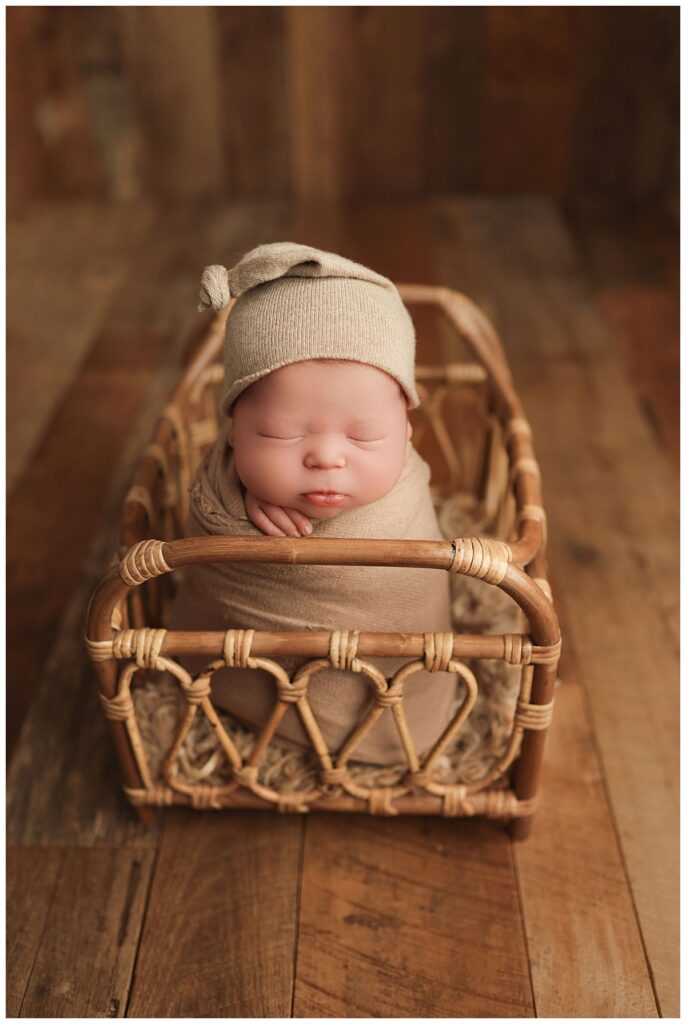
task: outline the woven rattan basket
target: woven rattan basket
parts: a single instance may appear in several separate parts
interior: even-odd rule
[[[413,412],[413,443],[432,467],[432,494],[446,542],[312,538],[224,537],[184,538],[189,482],[200,457],[218,434],[217,395],[224,375],[220,359],[227,309],[212,321],[159,420],[125,503],[118,557],[92,597],[85,640],[97,673],[99,692],[121,765],[126,796],[144,821],[150,821],[153,807],[175,804],[211,809],[253,807],[286,811],[333,810],[387,814],[483,815],[508,821],[516,838],[527,835],[536,804],[545,735],[550,722],[561,639],[546,572],[546,523],[532,433],[515,390],[501,343],[490,321],[468,298],[450,289],[416,285],[398,285],[418,324],[417,384],[422,406]],[[460,631],[414,635],[349,631],[268,632],[234,628],[225,632],[172,632],[164,629],[176,581],[186,565],[230,560],[331,565],[407,566],[446,570],[459,593],[476,594],[473,608],[484,608],[490,596],[515,615],[498,620],[516,624],[505,632]],[[370,682],[370,706],[338,752],[327,749],[307,699],[308,685],[322,666],[363,672]],[[417,669],[457,672],[463,684],[452,721],[428,755],[419,758],[404,716],[403,692]],[[253,733],[217,710],[211,700],[211,673],[225,665],[265,669],[275,677],[274,711],[263,730]],[[355,760],[355,747],[381,714],[393,715],[406,756],[406,763],[374,772]],[[485,745],[491,733],[488,716],[497,712],[508,727],[498,750],[477,770],[460,774],[461,740],[469,732]],[[311,750],[298,755],[284,748],[275,733],[285,713],[298,713],[311,743]],[[504,720],[485,683],[488,664],[514,679]],[[367,658],[404,657],[405,665],[388,679]],[[207,669],[192,678],[176,659],[190,654],[207,658]],[[310,659],[290,678],[274,659],[286,654]],[[437,326],[427,345],[421,327],[433,318]],[[475,615],[471,621],[492,624],[499,617]],[[479,710],[481,725],[478,735],[470,723]],[[436,332],[445,339],[436,357]],[[451,523],[468,526],[450,535]]]

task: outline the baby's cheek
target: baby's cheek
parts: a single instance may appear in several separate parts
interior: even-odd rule
[[[260,450],[253,447],[248,451],[236,450],[236,470],[245,487],[262,500],[277,504],[284,504],[292,487],[292,460],[285,451],[280,452]]]
[[[401,453],[394,449],[381,452],[374,453],[368,452],[364,453],[356,460],[355,473],[359,499],[365,502],[370,502],[376,500],[386,494],[395,485],[402,471],[404,461]]]

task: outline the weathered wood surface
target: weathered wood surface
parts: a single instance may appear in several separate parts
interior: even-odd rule
[[[128,1012],[131,1017],[286,1017],[291,1016],[294,954],[298,924],[299,869],[304,821],[297,817],[248,811],[234,815],[214,812],[209,815],[177,808],[166,816]]]
[[[10,847],[8,859],[8,923],[10,934],[20,937],[14,949],[8,945],[8,1015],[24,1017],[116,1017],[124,1015],[134,964],[154,855],[149,850],[72,847],[66,850]]]
[[[486,822],[456,822],[444,819],[380,820],[354,816],[343,826],[326,814],[308,820],[300,909],[294,1017],[533,1017],[533,1005],[524,938],[509,842],[502,828]]]
[[[556,209],[546,202],[438,200],[414,205],[381,204],[347,211],[315,206],[296,214],[281,202],[165,212],[102,306],[86,359],[46,418],[58,434],[43,471],[39,449],[22,474],[29,483],[19,513],[36,503],[42,474],[56,486],[72,455],[63,449],[70,404],[86,424],[98,385],[122,396],[129,364],[137,397],[109,427],[117,432],[107,474],[98,468],[96,441],[77,448],[97,489],[81,535],[70,535],[71,566],[55,543],[45,547],[40,576],[18,577],[48,627],[40,657],[32,653],[31,674],[11,674],[8,689],[28,687],[35,696],[9,773],[8,1011],[28,1015],[338,1015],[651,1016],[678,1012],[675,837],[675,675],[678,605],[674,573],[676,485],[666,448],[670,416],[658,437],[639,409],[640,380],[597,309],[609,247],[596,245],[591,282]],[[260,241],[287,236],[339,251],[402,280],[438,281],[465,291],[499,326],[533,430],[549,518],[549,550],[564,639],[556,712],[546,754],[543,801],[531,839],[513,848],[504,830],[489,823],[172,811],[147,832],[137,825],[119,794],[114,761],[82,650],[81,631],[87,597],[110,556],[118,507],[134,463],[173,382],[193,313],[199,271],[206,262],[227,261]],[[445,334],[418,315],[432,351],[447,352]],[[56,531],[55,507],[44,501],[34,520],[40,530]],[[152,330],[161,338],[156,351],[137,355],[134,342]],[[46,577],[61,595],[46,606],[40,592]],[[655,286],[665,304],[674,300],[667,274]],[[107,347],[103,324],[122,341],[119,355]],[[28,613],[20,636],[25,644],[35,635]],[[658,405],[668,375],[645,400]],[[649,278],[639,265],[632,287]],[[87,926],[75,931],[75,907]],[[94,880],[77,891],[86,870]]]
[[[285,7],[8,7],[8,177],[10,202],[14,207],[36,196],[72,196],[87,191],[114,199],[207,197],[219,201],[275,196],[355,202],[467,191],[507,194],[522,189],[558,197],[587,191],[647,204],[679,200],[679,11],[673,7],[441,6],[291,6]]]
[[[596,309],[564,225],[549,204],[528,200],[458,206],[479,240],[489,271],[496,321],[506,337],[515,379],[532,423],[550,524],[549,552],[566,610],[563,635],[576,653],[627,877],[655,986],[658,1009],[666,1016],[678,1013],[678,489],[674,473],[641,412],[612,335]],[[524,845],[520,857],[530,856]]]

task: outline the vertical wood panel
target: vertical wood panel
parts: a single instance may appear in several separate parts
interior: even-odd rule
[[[25,202],[36,196],[107,192],[111,197],[223,195],[348,201],[456,190],[545,192],[557,196],[596,191],[643,203],[662,200],[673,205],[678,192],[679,76],[679,10],[674,8],[208,7],[12,8],[8,10],[8,118],[10,202]]]
[[[424,187],[426,156],[423,137],[425,107],[424,74],[425,29],[426,11],[421,7],[365,7],[352,8],[351,26],[354,62],[347,70],[346,80],[348,88],[342,99],[345,106],[351,108],[352,134],[345,136],[345,149],[341,156],[347,163],[347,198],[354,200],[380,199],[419,195]]]
[[[229,195],[250,197],[290,195],[292,188],[292,172],[290,152],[291,134],[285,22],[286,9],[275,7],[224,7],[215,8],[219,46],[218,68],[220,77],[219,120],[226,167],[225,190]]]
[[[425,118],[422,143],[424,151],[426,192],[432,192],[476,189],[480,184],[480,150],[482,143],[481,108],[483,91],[488,71],[483,60],[484,35],[486,12],[485,8],[456,6],[434,7],[425,8],[426,26],[426,51],[424,60]]]
[[[10,205],[20,205],[39,195],[100,195],[105,193],[105,181],[76,61],[73,11],[68,8],[16,7],[7,9],[8,86],[8,194]]]
[[[522,190],[561,194],[567,187],[573,140],[571,133],[576,102],[576,80],[578,56],[577,8],[513,7],[490,7],[487,14],[487,34],[483,57],[487,69],[481,123],[481,186],[487,190],[502,191]]]
[[[124,51],[135,94],[139,130],[144,144],[144,174],[148,192],[154,196],[221,195],[224,175],[220,123],[219,54],[214,7],[119,7]]]
[[[645,159],[637,150],[646,137],[646,127],[650,122],[645,103],[646,90],[653,90],[656,71],[654,54],[656,37],[666,23],[670,26],[674,49],[678,51],[678,13],[663,8],[633,7],[588,7],[581,16],[587,28],[584,34],[585,44],[580,53],[582,74],[579,84],[578,114],[571,168],[575,189],[580,192],[601,192],[631,197],[643,172],[635,168],[644,165]],[[665,59],[670,49],[663,41]]]
[[[295,198],[303,202],[337,201],[347,196],[348,186],[344,158],[346,141],[352,136],[351,112],[355,104],[350,97],[356,81],[348,76],[355,59],[352,37],[353,8],[333,7],[291,7],[286,12],[293,173]]]

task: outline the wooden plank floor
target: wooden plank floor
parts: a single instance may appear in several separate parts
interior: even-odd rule
[[[10,229],[9,343],[8,642],[8,793],[7,1012],[9,1016],[528,1017],[649,1017],[678,1015],[678,642],[679,299],[678,234],[668,222],[529,197],[496,199],[444,197],[418,203],[294,209],[284,202],[117,211],[88,204],[41,208]],[[116,766],[82,648],[83,618],[90,593],[110,558],[119,507],[139,455],[178,372],[181,355],[197,319],[194,309],[200,271],[207,262],[231,263],[254,244],[286,237],[343,253],[402,281],[436,282],[462,290],[486,309],[501,333],[534,434],[548,516],[551,575],[564,639],[554,719],[547,745],[542,802],[530,840],[514,845],[501,826],[486,822],[312,814],[304,818],[252,812],[161,811],[153,828],[140,826],[119,794]],[[50,308],[60,344],[27,309]],[[36,251],[54,252],[49,275],[36,275]]]

